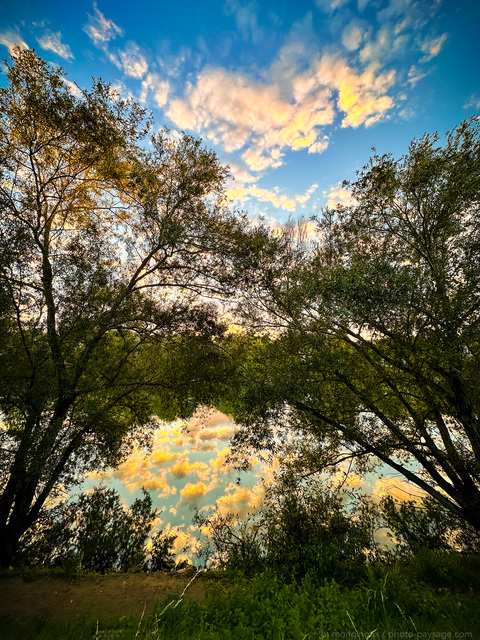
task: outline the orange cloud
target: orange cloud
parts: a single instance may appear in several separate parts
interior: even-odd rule
[[[193,483],[189,483],[182,489],[180,491],[181,498],[177,506],[185,506],[191,509],[195,509],[203,496],[217,486],[216,479],[215,477],[212,482],[208,485],[203,482]]]
[[[167,111],[168,117],[179,127],[203,132],[216,143],[221,143],[228,153],[245,148],[242,158],[252,171],[261,171],[269,167],[279,167],[282,163],[283,149],[287,147],[292,149],[309,148],[319,141],[319,133],[315,128],[320,125],[331,124],[335,114],[329,99],[329,91],[317,92],[316,96],[301,103],[283,98],[283,89],[278,82],[264,83],[255,81],[241,74],[218,68],[201,72],[198,76],[195,84],[190,85],[183,99],[172,100]]]
[[[354,200],[352,197],[351,191],[345,188],[340,184],[334,185],[327,190],[323,192],[323,196],[327,198],[326,205],[328,207],[333,208],[340,204],[340,205],[349,206],[354,204]]]
[[[172,474],[178,478],[183,478],[192,473],[198,473],[202,471],[208,470],[208,465],[203,462],[197,462],[190,464],[189,459],[187,458],[183,458],[175,464],[168,468],[168,472]]]
[[[422,500],[425,494],[419,488],[400,477],[394,476],[386,476],[388,477],[378,479],[372,491],[372,494],[381,498],[390,495],[397,501],[402,501],[411,500],[418,501]]]
[[[226,488],[225,495],[221,496],[216,502],[218,513],[222,515],[235,514],[242,518],[253,511],[257,510],[262,505],[264,498],[264,487],[260,484],[255,485],[252,489],[231,483]]]

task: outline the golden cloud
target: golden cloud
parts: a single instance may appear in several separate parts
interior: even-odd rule
[[[325,53],[305,71],[295,72],[295,59],[299,52],[287,47],[279,53],[279,59],[264,77],[271,80],[255,80],[241,73],[219,68],[202,71],[188,87],[185,96],[171,101],[167,111],[168,117],[179,127],[201,132],[229,152],[243,150],[242,158],[250,170],[257,172],[280,166],[286,149],[294,150],[305,149],[318,154],[327,148],[328,140],[321,128],[334,122],[337,109],[344,112],[343,127],[369,126],[385,117],[393,105],[393,98],[386,93],[396,80],[394,71],[379,73],[377,61],[370,62],[374,53],[366,51],[369,43],[361,50],[366,66],[362,72],[354,71],[342,57]],[[258,188],[256,197],[269,201],[276,199],[275,205],[291,211],[295,211],[295,200]],[[349,48],[358,48],[364,34],[359,25],[352,25],[344,39]],[[236,195],[241,198],[248,193],[240,190]],[[383,47],[386,34],[379,40]]]
[[[241,74],[218,68],[201,72],[198,76],[195,84],[190,84],[183,99],[172,100],[167,111],[168,117],[179,127],[203,132],[216,143],[221,143],[227,152],[237,151],[246,147],[242,157],[251,170],[258,171],[282,165],[283,149],[287,147],[292,149],[309,148],[320,140],[316,126],[333,123],[334,112],[329,100],[329,91],[319,91],[313,99],[310,95],[303,104],[283,98],[283,87],[278,83],[264,83],[255,81]]]
[[[177,506],[184,506],[193,509],[197,508],[200,501],[206,494],[217,486],[217,480],[215,476],[209,486],[203,482],[193,483],[189,483],[183,488],[180,491],[181,498]]]
[[[134,492],[144,488],[148,491],[159,491],[158,496],[159,497],[175,494],[178,489],[169,486],[165,469],[158,469],[158,462],[162,464],[167,461],[179,456],[181,454],[174,454],[158,452],[154,452],[150,455],[146,455],[140,451],[135,451],[129,458],[110,474],[118,480],[122,481],[130,492]]]
[[[162,451],[154,451],[148,456],[147,460],[150,465],[161,466],[166,463],[179,458],[182,453],[176,453],[160,450]]]
[[[324,197],[327,199],[326,204],[327,207],[334,208],[338,205],[350,206],[355,203],[350,190],[345,188],[340,184],[334,185],[327,190],[323,192]]]
[[[225,494],[216,500],[216,504],[218,513],[224,516],[230,514],[235,514],[242,518],[246,517],[248,513],[255,511],[263,504],[264,496],[264,488],[262,484],[256,484],[252,489],[231,483],[225,488]]]
[[[378,479],[372,491],[372,494],[381,498],[389,495],[397,501],[404,501],[408,500],[421,501],[425,495],[423,491],[411,483],[402,478],[394,476],[386,476],[388,477]]]
[[[316,77],[319,84],[329,86],[337,91],[338,95],[337,103],[340,110],[346,114],[342,122],[342,127],[357,127],[363,124],[367,127],[384,118],[393,105],[393,99],[385,93],[395,82],[395,72],[377,73],[377,66],[373,64],[369,65],[363,73],[357,74],[346,62],[343,58],[327,54],[316,64]]]
[[[185,457],[180,460],[169,468],[168,472],[172,474],[178,478],[183,478],[193,473],[198,473],[209,469],[208,465],[203,462],[197,462],[190,464],[189,459]]]

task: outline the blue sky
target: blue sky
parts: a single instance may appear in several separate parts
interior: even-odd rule
[[[480,75],[478,70],[480,5],[476,0],[360,0],[265,1],[221,0],[166,2],[140,0],[136,3],[109,0],[64,2],[23,0],[4,6],[0,20],[0,41],[5,51],[15,43],[31,47],[49,61],[63,65],[70,80],[85,88],[93,75],[110,81],[122,95],[131,95],[153,112],[157,127],[164,125],[198,135],[230,166],[235,180],[229,187],[236,204],[254,216],[263,214],[275,224],[291,216],[310,216],[326,204],[346,198],[340,181],[355,178],[355,171],[366,163],[374,146],[381,153],[404,154],[411,139],[433,131],[445,132],[480,108]]]
[[[228,188],[234,204],[253,216],[263,215],[274,225],[296,216],[310,217],[324,206],[349,198],[340,182],[351,178],[368,160],[373,146],[380,153],[391,152],[397,157],[405,153],[412,138],[434,131],[445,132],[480,109],[480,37],[480,2],[473,0],[263,0],[145,1],[129,2],[106,0],[91,1],[23,0],[3,4],[0,20],[0,44],[5,58],[14,44],[33,48],[48,61],[63,66],[71,82],[89,88],[92,75],[110,81],[121,95],[132,96],[154,113],[156,129],[164,125],[199,136],[230,166],[234,178]],[[161,526],[175,525],[181,533],[179,548],[195,544],[190,520],[195,507],[209,507],[225,513],[236,511],[243,514],[259,505],[263,493],[261,479],[271,477],[272,469],[266,469],[259,459],[252,459],[250,473],[239,475],[224,461],[233,427],[228,418],[217,412],[190,422],[186,431],[178,424],[160,426],[150,455],[138,451],[117,470],[103,477],[130,502],[144,485],[163,509]],[[383,479],[362,486],[380,493],[402,485],[398,479]],[[361,486],[364,480],[352,476],[349,486]]]

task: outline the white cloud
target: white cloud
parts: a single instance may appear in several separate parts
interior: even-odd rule
[[[245,39],[251,39],[252,43],[257,43],[261,41],[263,34],[263,30],[258,26],[257,10],[256,3],[252,2],[243,5],[237,0],[226,0],[225,9],[227,15],[232,15],[234,16],[237,28]]]
[[[426,39],[421,43],[421,50],[425,55],[421,58],[420,62],[428,62],[440,53],[442,47],[448,36],[445,33],[440,36]]]
[[[353,20],[344,28],[342,35],[342,44],[350,51],[356,51],[360,46],[362,42],[366,36],[366,31],[362,24],[359,21]]]
[[[118,80],[115,82],[111,83],[111,87],[113,94],[114,99],[119,99],[121,98],[133,100],[134,96],[130,90],[127,87],[124,82]]]
[[[480,95],[478,94],[472,94],[467,101],[464,106],[465,110],[466,109],[472,108],[476,110],[480,110]]]
[[[29,48],[23,39],[20,33],[16,31],[12,30],[8,30],[0,33],[0,44],[6,46],[10,54],[13,54],[14,47],[17,46],[21,49],[27,49]]]
[[[275,207],[292,212],[296,211],[299,205],[305,204],[319,185],[314,184],[303,194],[289,196],[280,193],[279,187],[271,190],[254,186],[246,187],[242,187],[235,189],[228,189],[227,194],[230,198],[244,202],[252,197],[262,202],[271,202]]]
[[[299,100],[292,94],[290,100],[283,95],[285,88],[279,84],[255,81],[239,73],[234,73],[221,68],[200,72],[195,84],[190,84],[183,99],[172,100],[166,113],[178,127],[201,132],[229,152],[245,149],[241,157],[252,171],[261,171],[267,168],[280,166],[285,149],[310,148],[323,139],[317,127],[334,122],[334,113],[329,90],[318,90],[315,95],[308,95],[302,86],[290,87],[290,94],[296,90]]]
[[[161,108],[165,106],[167,102],[170,89],[170,85],[169,81],[164,79],[157,73],[148,73],[142,83],[141,88],[140,101],[143,105],[147,100],[149,93],[153,93],[154,98],[157,106]]]
[[[112,21],[106,18],[98,8],[96,1],[93,6],[95,12],[93,16],[88,13],[88,24],[84,26],[84,30],[92,41],[94,45],[101,47],[111,40],[116,38],[118,36],[123,36],[123,30]]]
[[[148,70],[148,64],[139,47],[134,41],[128,41],[123,50],[119,50],[120,64],[125,74],[136,79],[140,79],[144,77]]]
[[[169,102],[166,114],[178,128],[198,132],[223,148],[227,153],[240,152],[242,159],[250,171],[255,173],[281,166],[286,152],[304,149],[311,153],[321,153],[329,146],[324,127],[333,124],[336,114],[344,112],[342,127],[369,126],[387,117],[394,106],[394,98],[387,94],[395,82],[395,71],[380,72],[377,64],[368,60],[379,54],[380,49],[362,49],[364,59],[360,70],[338,54],[328,53],[317,55],[310,39],[311,17],[297,24],[271,66],[255,77],[222,68],[204,69],[187,86],[183,97],[177,97]],[[362,21],[350,22],[350,30],[344,30],[344,42],[352,49],[359,46],[366,32],[362,30]],[[379,39],[379,47],[387,46],[387,33]],[[398,47],[403,46],[402,34],[396,37]],[[304,31],[306,35],[303,43],[301,36]]]
[[[307,202],[311,197],[319,185],[315,183],[309,187],[303,195],[296,196],[296,200],[301,204],[303,204]]]
[[[81,90],[76,83],[64,78],[63,81],[68,87],[73,95],[78,98],[82,97],[82,95],[83,95]]]
[[[340,183],[332,186],[327,190],[323,192],[323,195],[326,200],[326,207],[334,208],[338,205],[351,206],[354,202],[351,192],[347,189]]]
[[[236,184],[240,186],[247,184],[254,183],[258,180],[258,176],[252,174],[235,162],[229,162],[229,168],[231,173]],[[232,189],[236,189],[236,185],[232,185]]]
[[[55,32],[47,29],[41,37],[36,38],[42,49],[54,52],[65,60],[74,59],[74,56],[69,46],[61,42],[61,31]]]

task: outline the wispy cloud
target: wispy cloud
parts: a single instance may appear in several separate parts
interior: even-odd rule
[[[420,62],[428,62],[439,54],[448,36],[445,33],[437,37],[429,38],[424,40],[421,44],[421,51],[425,54],[420,60]]]
[[[234,188],[228,190],[227,195],[232,199],[244,202],[251,198],[255,198],[261,202],[271,202],[275,207],[292,212],[296,211],[298,207],[306,203],[311,197],[318,185],[314,184],[303,194],[290,196],[280,193],[279,187],[271,190],[254,186]]]
[[[12,54],[16,45],[22,49],[28,49],[28,46],[24,40],[20,33],[14,30],[7,30],[0,33],[0,44],[8,48],[9,53]]]
[[[408,83],[414,86],[428,74],[417,66],[413,64],[408,72],[407,79]]]
[[[88,16],[88,22],[83,29],[91,40],[95,46],[101,47],[118,36],[123,36],[123,30],[111,20],[106,18],[102,12],[98,9],[96,1],[93,6],[94,10],[94,15],[87,14]]]
[[[234,16],[237,28],[241,34],[246,40],[250,40],[254,43],[257,43],[261,41],[263,34],[263,30],[259,27],[257,14],[258,8],[257,4],[254,2],[243,4],[237,0],[226,0],[225,5],[225,12],[229,15],[233,15]]]
[[[469,98],[465,104],[464,103],[464,108],[467,109],[472,108],[476,110],[480,110],[480,94],[471,94]]]
[[[55,53],[66,60],[74,59],[74,56],[68,44],[62,43],[61,40],[61,31],[55,32],[47,29],[43,35],[36,38],[41,48]]]
[[[138,79],[142,79],[148,71],[148,64],[137,43],[129,41],[122,50],[119,50],[119,55],[120,65],[126,75]]]
[[[344,5],[349,1],[347,0],[315,0],[315,3],[318,8],[328,13],[332,13]]]
[[[411,34],[405,31],[401,22],[400,25],[393,23],[387,23],[380,28],[371,39],[367,40],[359,53],[360,61],[365,64],[372,63],[380,64],[383,66],[387,62],[404,53],[408,49],[411,44]]]

